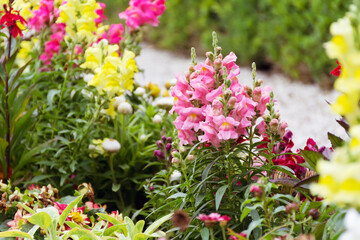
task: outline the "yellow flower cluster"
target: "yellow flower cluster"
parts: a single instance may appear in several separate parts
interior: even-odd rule
[[[98,43],[87,49],[85,53],[86,62],[81,65],[82,68],[87,68],[93,70],[95,74],[93,78],[87,83],[91,86],[95,86],[100,94],[107,93],[110,98],[114,97],[114,96],[123,94],[126,90],[133,91],[133,81],[135,73],[138,69],[134,59],[135,55],[132,51],[125,50],[120,58],[118,53],[119,47],[118,45],[109,45],[107,40],[103,39]]]
[[[23,40],[20,44],[20,48],[15,61],[19,67],[25,66],[24,65],[31,60],[31,53],[34,49],[38,47],[38,38],[33,37],[30,41]]]
[[[94,0],[67,0],[67,2],[59,7],[60,11],[60,16],[57,21],[59,23],[66,23],[66,27],[65,29],[68,36],[75,42],[79,42],[83,40],[90,42],[94,39],[96,30],[95,19],[99,17],[95,12],[95,10],[100,8],[100,5]]]
[[[321,160],[317,166],[320,176],[319,183],[312,186],[312,192],[321,196],[327,201],[335,203],[341,206],[347,206],[360,207],[360,110],[359,106],[360,96],[360,24],[357,20],[360,14],[356,6],[353,5],[350,12],[344,17],[331,25],[330,30],[333,37],[331,41],[325,44],[326,52],[330,58],[338,59],[341,66],[341,72],[340,76],[335,83],[335,87],[341,94],[332,106],[333,111],[344,116],[350,125],[350,131],[351,139],[344,146],[335,149],[331,161]]]

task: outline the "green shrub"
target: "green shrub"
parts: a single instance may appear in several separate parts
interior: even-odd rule
[[[280,68],[287,74],[296,79],[311,81],[322,82],[329,79],[329,73],[336,64],[327,59],[323,49],[322,44],[330,38],[328,31],[330,23],[342,16],[348,8],[350,0],[334,0],[330,1],[316,0],[299,0],[295,1],[283,0],[263,0],[259,1],[233,0],[222,1],[218,0],[166,0],[167,9],[161,19],[159,28],[150,32],[151,41],[164,48],[182,50],[188,49],[192,46],[200,47],[206,49],[210,47],[211,31],[217,31],[225,52],[235,48],[240,64],[247,64],[256,61],[258,66],[272,64]],[[126,4],[125,0],[107,1],[111,10],[110,6]]]

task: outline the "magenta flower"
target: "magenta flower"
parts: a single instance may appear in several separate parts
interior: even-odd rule
[[[124,32],[124,28],[122,24],[111,24],[109,29],[108,32],[109,37],[108,38],[110,44],[119,44],[119,43],[121,40]]]
[[[41,0],[39,9],[36,10],[32,12],[34,16],[30,18],[28,22],[29,28],[34,29],[38,32],[42,31],[46,26],[46,24],[53,20],[54,16],[53,12],[54,10],[54,1],[52,0]]]
[[[146,24],[149,24],[153,26],[158,26],[159,21],[158,18],[164,12],[165,8],[165,0],[130,0],[129,4],[129,8],[125,11],[119,14],[119,18],[126,20],[126,23],[129,27],[131,31],[132,31]]]
[[[95,12],[99,17],[94,20],[97,27],[98,26],[100,26],[98,25],[102,23],[102,22],[107,20],[107,18],[104,14],[104,10],[106,6],[106,4],[101,2],[98,2],[100,6],[100,8],[95,10]]]

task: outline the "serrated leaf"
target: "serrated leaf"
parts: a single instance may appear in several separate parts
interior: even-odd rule
[[[316,171],[316,166],[318,161],[323,158],[322,154],[317,152],[304,150],[301,150],[300,153],[304,158],[305,160],[309,165],[311,170]]]
[[[220,187],[217,191],[215,197],[215,201],[216,209],[217,211],[219,207],[224,194],[225,194],[226,191],[228,187],[227,185]]]
[[[344,140],[337,136],[329,132],[328,133],[328,138],[330,141],[332,145],[332,149],[333,147],[334,149],[343,145],[344,144]]]

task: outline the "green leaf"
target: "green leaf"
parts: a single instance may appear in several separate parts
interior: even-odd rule
[[[290,187],[292,188],[296,186],[300,181],[299,179],[289,178],[281,178],[277,179],[270,179],[269,181],[274,183],[283,185],[284,186]]]
[[[36,212],[34,210],[22,203],[18,203],[19,206],[20,204],[20,206],[31,214],[35,214]]]
[[[74,206],[75,208],[82,199],[83,197],[83,195],[81,195],[78,197],[72,202],[68,205],[62,213],[59,219],[59,224],[60,228],[62,227],[67,217],[74,208]]]
[[[323,158],[322,154],[317,152],[312,151],[302,150],[301,149],[300,154],[304,157],[305,161],[309,164],[311,170],[316,171],[316,167],[318,160]]]
[[[113,224],[114,225],[119,225],[123,223],[121,222],[115,218],[110,216],[106,214],[101,213],[97,213],[98,216],[102,219]],[[126,235],[128,234],[123,233]]]
[[[145,223],[145,221],[143,220],[141,220],[137,222],[135,226],[134,231],[135,234],[142,233]]]
[[[302,180],[297,183],[294,187],[298,187],[304,185],[304,184],[308,184],[316,182],[319,180],[319,174],[316,174],[312,176]]]
[[[137,233],[139,234],[135,234],[134,239],[135,240],[147,240],[149,236],[143,233]]]
[[[217,211],[219,207],[224,194],[225,194],[226,191],[228,187],[229,186],[225,185],[221,187],[217,190],[215,197],[215,201],[216,209]]]
[[[164,216],[157,220],[153,223],[146,229],[145,234],[151,234],[161,225],[165,222],[169,220],[172,217],[173,213],[171,213],[169,214]]]
[[[337,136],[329,132],[328,133],[328,138],[330,141],[332,145],[332,149],[333,147],[334,149],[343,145],[344,144],[344,140]]]
[[[40,212],[33,215],[26,219],[31,223],[37,225],[44,229],[48,229],[50,227],[52,219],[51,218],[49,214],[45,212]]]
[[[180,198],[184,198],[188,195],[186,194],[181,192],[177,192],[179,193],[176,193],[168,197],[167,199],[173,199]]]
[[[118,225],[114,225],[108,228],[104,231],[104,236],[112,236],[114,232],[120,232],[126,236],[128,235],[128,230],[127,232],[126,224],[120,224]]]
[[[0,236],[1,238],[12,237],[26,238],[33,239],[33,237],[27,233],[19,231],[14,230],[12,231],[0,232]]]
[[[85,229],[75,228],[71,230],[61,239],[68,239],[70,237],[76,236],[80,238],[82,238],[88,240],[99,240],[100,238],[94,234],[94,233],[90,231]]]
[[[113,183],[112,186],[112,191],[115,192],[116,192],[120,189],[121,185],[122,184],[117,184]]]
[[[25,64],[25,65],[18,69],[10,76],[9,80],[10,90],[12,90],[14,85],[16,81],[21,75],[26,68],[29,64],[31,61],[30,59],[30,61]]]
[[[244,209],[243,208],[243,212],[242,210],[240,221],[242,222],[243,221],[245,217],[247,217],[250,212],[252,209],[247,207]]]
[[[207,228],[203,228],[200,232],[202,239],[203,240],[209,240],[210,232],[209,234],[209,229]]]

